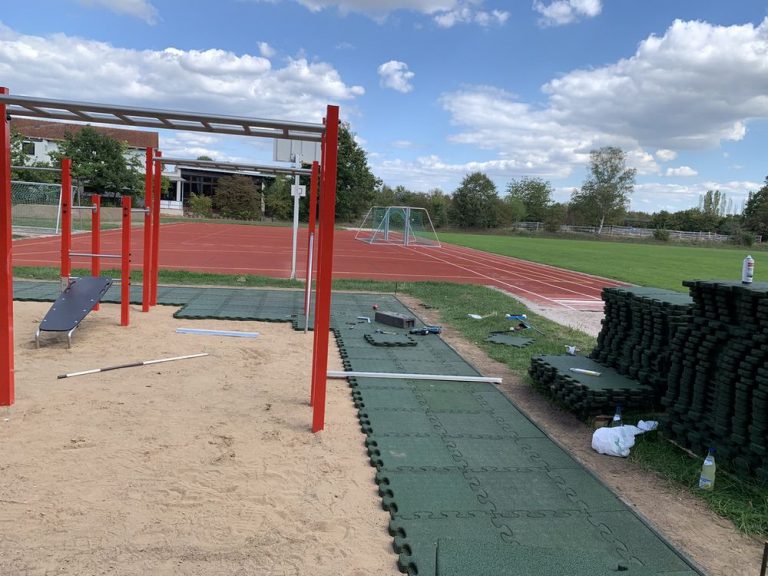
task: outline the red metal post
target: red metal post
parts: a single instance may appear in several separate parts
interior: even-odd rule
[[[12,262],[11,165],[10,128],[5,104],[0,104],[0,406],[12,406],[15,400],[14,340],[13,327],[13,283]],[[9,94],[9,89],[0,86],[0,94]]]
[[[317,201],[317,182],[319,170],[318,162],[314,161],[312,165],[312,171],[310,185],[310,196],[307,247],[306,278],[306,285],[304,307],[305,311],[307,307],[307,302],[311,293],[311,288],[312,280],[310,270],[312,269],[311,264],[313,256],[313,249],[316,219]]]
[[[100,196],[94,193],[91,197],[93,207],[91,217],[91,254],[101,254],[100,229]],[[101,262],[100,257],[92,256],[91,265],[91,276],[96,277],[100,276]],[[100,310],[99,302],[94,306],[94,310]]]
[[[334,241],[336,185],[338,146],[338,131],[339,107],[328,105],[327,110],[323,160],[323,185],[320,203],[320,242],[321,250],[318,254],[318,274],[314,326],[317,336],[315,340],[316,345],[313,351],[315,371],[315,400],[313,408],[312,432],[318,432],[324,428],[328,353],[332,288],[333,245]]]
[[[142,312],[149,312],[151,297],[151,284],[152,276],[151,272],[152,252],[152,200],[154,153],[154,149],[150,147],[146,149],[145,197],[145,206],[146,210],[144,218],[143,257]]]
[[[71,245],[72,215],[71,207],[72,201],[71,168],[71,159],[67,158],[63,158],[61,162],[61,269],[60,273],[61,279],[61,286],[62,292],[68,286],[71,273],[71,261],[70,257]]]
[[[315,399],[317,380],[315,376],[316,372],[316,357],[314,353],[318,345],[318,332],[315,328],[313,335],[313,348],[312,371],[311,383],[310,406],[314,407],[315,403]],[[319,189],[321,192],[323,189],[322,175],[323,171],[321,168],[325,166],[325,132],[321,137],[321,160],[320,164]],[[322,253],[322,235],[316,234],[314,253],[318,254]],[[318,230],[322,230],[322,225],[317,225]],[[318,274],[316,271],[315,275],[317,278]],[[325,124],[325,117],[322,122]],[[317,305],[317,299],[314,304]]]
[[[130,290],[130,251],[131,229],[131,196],[122,196],[122,242],[121,275],[121,319],[120,326],[129,326]]]
[[[155,161],[154,174],[154,183],[152,213],[153,222],[152,233],[153,237],[152,242],[152,248],[151,305],[153,306],[157,305],[157,295],[159,271],[159,240],[160,218],[160,207],[162,180],[162,161]],[[162,154],[158,149],[156,156],[161,158]]]

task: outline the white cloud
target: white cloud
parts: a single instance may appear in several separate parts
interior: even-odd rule
[[[333,65],[300,58],[289,59],[280,67],[274,67],[269,59],[259,55],[237,54],[222,50],[182,50],[174,48],[141,51],[119,48],[107,43],[59,34],[44,37],[19,34],[0,24],[0,75],[14,93],[72,100],[94,101],[154,108],[165,108],[301,121],[320,122],[326,111],[326,105],[352,101],[365,92],[361,86],[346,85]]]
[[[118,14],[123,14],[139,18],[151,25],[157,24],[158,18],[158,11],[151,3],[146,0],[79,0],[80,3],[89,6],[104,7]]]
[[[657,159],[663,162],[668,162],[676,159],[677,155],[676,151],[665,149],[660,149],[656,151],[656,155]]]
[[[554,0],[547,3],[541,0],[534,0],[533,5],[533,9],[541,15],[540,24],[544,26],[559,26],[572,23],[582,18],[593,18],[600,14],[602,10],[602,4],[601,0]]]
[[[460,23],[469,24],[473,23],[485,27],[495,24],[503,25],[509,19],[509,13],[505,11],[495,10],[490,11],[476,10],[472,5],[464,5],[456,9],[438,13],[434,17],[434,21],[441,27],[446,28],[450,28]]]
[[[277,53],[275,49],[266,42],[258,42],[259,51],[260,55],[265,58],[270,59],[274,57]]]
[[[666,171],[666,176],[671,177],[690,177],[698,175],[698,172],[694,169],[688,166],[682,166],[675,168],[668,168]]]
[[[392,142],[392,146],[395,148],[402,149],[409,149],[414,147],[414,146],[413,142],[406,140],[396,140]]]
[[[413,88],[411,81],[415,74],[408,69],[408,65],[402,61],[391,60],[378,66],[378,73],[380,77],[380,82],[382,86],[393,89],[399,92],[404,93],[412,92]]]
[[[471,86],[442,96],[440,101],[457,130],[450,138],[453,142],[493,151],[518,173],[567,177],[574,167],[587,165],[589,150],[608,145],[619,146],[628,152],[628,161],[642,174],[660,173],[656,160],[646,150],[656,150],[655,158],[662,162],[674,159],[677,151],[717,147],[722,141],[743,139],[748,121],[768,118],[768,22],[767,18],[760,25],[716,26],[701,22],[674,22],[662,37],[652,36],[641,43],[633,56],[600,68],[573,71],[542,86],[547,99],[540,104],[526,102],[505,91],[486,86]]]
[[[509,12],[497,9],[489,10],[482,9],[485,0],[293,0],[314,12],[335,7],[343,14],[354,12],[366,15],[377,20],[381,20],[391,13],[399,10],[412,11],[432,16],[438,26],[448,28],[460,23],[475,24],[486,27],[495,24],[503,25],[509,19]],[[258,2],[273,2],[277,0],[251,0]],[[592,2],[596,0],[573,0],[577,2]]]

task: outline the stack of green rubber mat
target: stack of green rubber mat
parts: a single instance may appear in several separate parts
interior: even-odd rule
[[[581,356],[538,356],[533,358],[529,372],[536,387],[557,400],[571,411],[583,417],[605,412],[607,408],[612,408],[618,405],[625,409],[641,409],[652,405],[654,393],[652,388],[629,378],[612,368],[603,366],[591,359]],[[600,374],[599,376],[575,372],[570,369],[586,370]]]
[[[689,295],[663,289],[640,287],[616,287],[603,289],[604,311],[603,327],[598,337],[597,344],[590,357],[604,365],[612,367],[619,372],[650,386],[654,389],[657,404],[666,392],[667,380],[666,376],[670,365],[670,341],[677,328],[687,324],[693,302]]]
[[[666,408],[665,421],[670,435],[679,443],[698,453],[705,453],[709,445],[716,448],[718,457],[742,471],[753,473],[768,482],[768,284],[758,282],[747,286],[737,282],[685,281],[694,302],[689,323],[677,331],[670,344],[670,366],[668,374],[668,387],[663,403]]]

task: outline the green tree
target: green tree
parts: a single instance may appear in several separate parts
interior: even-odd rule
[[[508,226],[527,220],[527,212],[525,203],[519,196],[507,195],[502,199],[502,224]],[[541,221],[541,218],[537,219],[530,219],[533,221]]]
[[[222,217],[243,220],[260,220],[260,200],[258,191],[251,177],[241,175],[223,176],[218,179],[213,200],[213,204]]]
[[[718,190],[708,190],[705,194],[700,197],[699,208],[704,214],[716,218],[722,217],[725,215],[727,207],[727,195]]]
[[[375,191],[381,184],[371,171],[368,165],[366,152],[355,142],[353,133],[348,123],[341,123],[339,131],[337,173],[336,218],[344,222],[350,222],[357,221],[371,206]]]
[[[547,213],[547,209],[552,202],[553,189],[550,183],[539,178],[531,177],[525,177],[518,180],[514,179],[507,185],[507,197],[510,202],[517,200],[524,206],[525,212],[524,217],[530,221],[539,222],[543,221]]]
[[[555,233],[559,231],[561,226],[565,224],[568,212],[568,206],[565,204],[556,202],[549,205],[542,221],[546,231]]]
[[[292,180],[290,179],[278,176],[269,185],[265,193],[265,207],[267,216],[280,220],[288,220],[292,218],[293,204],[293,199],[290,193]]]
[[[768,177],[766,177],[765,182],[761,189],[754,193],[750,191],[744,210],[744,225],[749,230],[764,237],[768,236]]]
[[[448,223],[448,217],[450,206],[451,198],[447,195],[439,188],[435,188],[428,193],[428,203],[427,208],[435,228],[440,228],[446,226]]]
[[[474,172],[466,176],[459,187],[453,193],[449,218],[453,225],[463,228],[490,228],[498,226],[499,218],[498,194],[495,184],[484,174],[480,172]]]
[[[572,207],[579,213],[598,227],[598,235],[602,232],[603,226],[607,223],[613,223],[621,218],[629,206],[629,198],[634,189],[636,170],[626,167],[626,160],[624,150],[616,147],[604,147],[590,152],[590,170],[589,175],[579,191],[575,191],[571,198]]]
[[[66,134],[65,139],[59,146],[59,150],[51,155],[58,165],[64,157],[72,159],[72,177],[81,181],[86,191],[114,196],[129,195],[143,196],[144,178],[141,168],[142,164],[137,156],[129,154],[127,144],[119,141],[91,127],[87,126],[74,133],[70,132]]]
[[[205,155],[201,155],[197,157],[197,160],[202,161],[214,161],[212,160],[214,159],[209,156]]]

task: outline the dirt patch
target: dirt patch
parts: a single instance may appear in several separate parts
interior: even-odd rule
[[[18,575],[149,574],[209,575],[398,575],[391,538],[386,531],[389,515],[382,508],[348,388],[342,380],[329,381],[325,431],[312,435],[309,396],[312,335],[293,331],[289,324],[173,319],[175,308],[157,307],[148,314],[134,313],[130,328],[118,327],[119,307],[110,304],[90,315],[76,333],[71,351],[62,340],[46,335],[40,351],[34,348],[33,332],[50,304],[15,302],[16,404],[0,413],[0,574]],[[56,380],[58,374],[125,363],[208,351],[208,357]],[[176,334],[175,328],[189,325],[201,328],[260,332],[256,339]],[[328,366],[341,370],[338,354],[332,348]]]
[[[629,460],[597,454],[591,447],[592,430],[572,415],[556,408],[502,364],[489,358],[481,349],[465,340],[454,330],[444,327],[443,338],[484,375],[504,378],[500,387],[510,399],[556,442],[570,453],[616,493],[619,497],[676,547],[712,576],[755,576],[759,573],[763,547],[761,542],[743,535],[728,521],[710,512],[701,501],[654,474],[643,470]],[[440,324],[439,310],[423,308],[417,300],[398,293],[398,297],[427,324]],[[565,311],[565,320],[578,321],[578,317],[571,311]],[[549,310],[550,318],[557,321],[557,312]],[[562,319],[561,324],[571,325]]]

